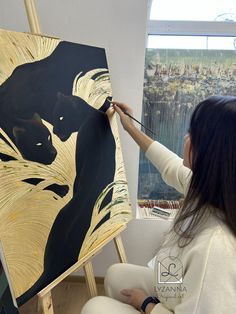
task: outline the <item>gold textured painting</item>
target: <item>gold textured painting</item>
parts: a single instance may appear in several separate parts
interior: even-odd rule
[[[0,238],[4,259],[17,303],[21,305],[47,285],[80,259],[88,254],[110,236],[120,226],[127,223],[131,217],[131,211],[116,119],[109,106],[112,95],[109,73],[104,49],[68,42],[46,37],[0,30],[0,185]]]

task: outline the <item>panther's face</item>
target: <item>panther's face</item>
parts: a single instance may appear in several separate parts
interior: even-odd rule
[[[15,137],[15,143],[23,157],[25,159],[45,164],[50,164],[56,159],[57,152],[55,148],[52,143],[52,138],[51,134],[47,128],[44,124],[37,121],[31,120],[21,120],[20,125],[14,126],[13,129],[13,133]]]

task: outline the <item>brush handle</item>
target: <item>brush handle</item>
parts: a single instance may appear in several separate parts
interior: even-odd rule
[[[125,115],[126,114],[128,116],[143,127],[143,128],[147,130],[151,133],[156,136],[157,134],[150,129],[148,128],[139,121],[132,116],[126,111],[123,111]],[[111,103],[113,102],[109,99],[110,97],[109,98],[108,96],[106,100]]]
[[[132,116],[126,111],[123,112],[132,119],[139,124],[145,129],[147,130],[154,135],[156,135],[152,130],[148,128],[139,121]]]

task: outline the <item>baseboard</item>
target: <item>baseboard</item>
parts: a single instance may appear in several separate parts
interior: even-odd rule
[[[86,283],[85,277],[84,276],[80,276],[72,275],[67,277],[62,281],[66,282],[73,283]],[[104,277],[95,277],[95,280],[97,284],[104,284]]]

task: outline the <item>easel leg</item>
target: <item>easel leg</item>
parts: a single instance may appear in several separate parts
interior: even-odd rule
[[[120,262],[123,263],[127,263],[127,259],[124,247],[122,241],[122,240],[120,235],[119,235],[115,237],[114,240],[116,248],[119,258]]]
[[[40,295],[38,298],[38,313],[41,314],[54,314],[52,299],[51,292],[48,292],[47,294],[42,297]]]
[[[24,0],[26,11],[30,28],[31,32],[37,34],[41,34],[41,30],[40,28],[39,21],[36,9],[34,0]]]
[[[88,290],[91,297],[94,297],[98,295],[97,290],[96,284],[95,280],[94,275],[92,264],[90,261],[89,262],[85,264],[83,268],[85,273],[85,277]]]

